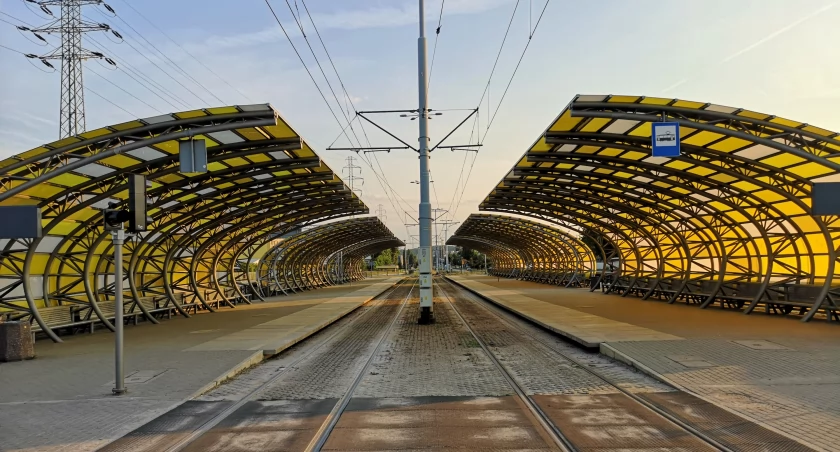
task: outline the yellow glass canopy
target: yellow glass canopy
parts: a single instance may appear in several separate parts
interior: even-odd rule
[[[151,183],[149,215],[154,219],[148,231],[126,242],[124,263],[128,309],[140,311],[151,320],[151,310],[165,304],[186,316],[191,309],[213,309],[219,305],[248,300],[247,263],[241,258],[278,236],[322,220],[367,213],[368,209],[269,104],[202,109],[136,120],[99,129],[41,146],[0,162],[0,205],[38,205],[42,212],[43,237],[35,240],[0,240],[0,310],[31,319],[55,340],[59,340],[39,311],[63,323],[97,319],[111,327],[106,306],[113,303],[114,285],[111,235],[104,230],[102,212],[110,203],[125,206],[127,173],[144,174]],[[184,174],[179,171],[179,139],[205,140],[208,153],[208,172],[200,174]]]
[[[537,216],[610,244],[620,258],[620,267],[609,286],[611,291],[701,302],[703,306],[737,298],[745,299],[748,313],[761,304],[770,312],[778,308],[787,313],[797,306],[808,321],[816,312],[835,309],[833,289],[840,236],[837,216],[811,216],[811,190],[814,183],[840,181],[840,139],[837,134],[811,125],[756,112],[700,102],[633,96],[579,95],[568,105],[481,204],[481,210]],[[676,159],[651,156],[651,123],[660,121],[679,122],[682,155]]]

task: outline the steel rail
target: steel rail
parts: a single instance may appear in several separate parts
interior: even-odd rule
[[[278,372],[269,379],[258,386],[230,406],[226,408],[210,419],[205,422],[175,444],[165,449],[168,452],[176,452],[183,449],[208,432],[213,428],[251,400],[263,390],[275,382],[289,371],[318,351],[340,334],[350,328],[367,315],[362,315],[353,319],[345,325],[332,333],[320,343]],[[396,284],[385,295],[385,290],[373,299],[385,299],[389,296],[404,284],[403,279]]]
[[[502,364],[463,316],[453,302],[446,290],[438,284],[441,293],[450,305],[457,316],[468,330],[484,352],[515,392],[520,400],[527,408],[559,449],[565,452],[574,452],[579,450],[562,432],[550,419],[534,400],[532,400],[521,386],[515,379],[510,371]]]
[[[651,402],[625,389],[621,385],[602,373],[594,370],[588,365],[548,344],[544,339],[537,336],[528,331],[515,322],[508,319],[481,303],[475,303],[510,327],[529,337],[550,351],[566,359],[591,375],[603,381],[636,402],[717,450],[724,452],[734,452],[734,450],[722,444],[710,436],[696,429],[687,423]],[[501,310],[508,312],[520,318],[521,317],[505,308],[500,306],[484,297],[460,286],[445,278],[446,282],[458,291],[469,293]],[[660,382],[678,391],[678,389],[664,382]],[[523,319],[529,323],[533,323],[528,320]],[[534,324],[542,330],[541,326]]]
[[[393,328],[399,318],[411,295],[418,281],[415,281],[412,285],[393,318],[386,329],[380,337],[375,348],[362,368],[348,389],[326,418],[312,440],[307,446],[305,452],[318,452],[322,449],[346,408],[358,386],[367,374],[370,367],[380,350],[385,339]]]

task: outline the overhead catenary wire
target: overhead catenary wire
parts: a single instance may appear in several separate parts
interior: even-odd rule
[[[276,21],[280,27],[295,53],[318,91],[337,124],[345,131],[344,134],[350,143],[354,143],[346,132],[346,126],[343,126],[328,100],[309,69],[287,32],[272,6],[268,0],[264,0]],[[390,187],[386,179],[383,184],[384,175],[379,174],[368,159],[360,154],[360,159],[369,167],[376,177],[381,186],[383,186],[383,191],[386,191],[383,185]],[[392,207],[396,208],[392,202]],[[358,147],[361,147],[360,142]]]
[[[182,99],[146,74],[141,71],[114,53],[111,53],[111,58],[118,62],[117,68],[124,73],[130,78],[145,88],[175,110],[188,109],[189,105]],[[108,49],[92,37],[88,37],[89,43],[101,51],[106,52]],[[181,107],[175,105],[175,102],[181,105]]]
[[[206,65],[199,59],[181,45],[139,11],[127,0],[122,0],[122,2],[148,23],[165,37],[182,51],[199,64],[210,73],[250,102],[255,102],[251,98],[241,91],[212,69]]]
[[[342,123],[338,118],[323,92],[294,44],[272,6],[268,0],[264,0],[265,4],[267,5],[275,20],[280,27],[287,40],[309,76],[309,77],[315,86],[321,97],[326,104],[331,114],[340,127],[342,127]],[[348,142],[352,142],[345,132]]]
[[[167,77],[183,88],[204,105],[208,105],[208,102],[194,91],[182,83],[182,82],[172,75],[171,71],[166,70],[159,64],[151,58],[150,58],[148,54],[153,52],[146,52],[139,49],[127,38],[122,41],[130,47],[147,61],[154,66]],[[88,20],[93,20],[84,16],[83,16]],[[138,44],[142,46],[142,45],[138,40]]]
[[[186,78],[190,80],[209,94],[215,99],[222,104],[226,103],[209,89],[195,78],[156,46],[151,42],[141,33],[119,15],[113,16],[130,29],[141,39],[160,55],[174,68]],[[104,15],[99,9],[98,11]]]
[[[323,49],[338,80],[346,101],[352,106],[354,113],[356,110],[355,103],[350,95],[330,54],[323,40],[305,1],[306,0],[300,0],[318,39]],[[374,157],[382,173],[381,180],[379,175],[367,159],[362,158],[362,161],[368,165],[377,177],[377,179],[390,202],[391,196],[388,192],[389,190],[393,193],[393,197],[399,199],[404,205],[409,205],[390,184],[387,179],[378,158],[374,153]],[[372,146],[363,122],[361,120],[359,124],[368,147]],[[349,127],[352,129],[352,123],[356,118],[355,116],[344,128]],[[397,210],[396,206],[391,202],[392,206]]]
[[[439,16],[438,25],[435,31],[435,40],[433,48],[433,52],[430,64],[429,75],[427,82],[427,93],[430,89],[435,59],[439,36],[441,31],[442,23],[442,19],[444,10],[445,0],[441,0],[441,6]]]
[[[89,67],[88,70],[92,73],[123,92],[138,101],[142,103],[148,107],[154,110],[160,114],[164,114],[164,112],[146,102],[109,79],[96,71]]]
[[[123,107],[104,96],[92,89],[88,86],[85,86],[85,91],[93,94],[98,97],[117,108],[128,114],[130,117],[135,118],[139,116],[133,114]]]
[[[486,128],[480,142],[483,143],[488,135],[494,120],[511,85],[515,77],[527,51],[540,24],[550,0],[546,0],[541,12],[533,28],[529,30],[528,40],[522,52],[511,76],[493,114],[489,116]],[[455,213],[459,208],[465,191],[472,173],[473,168],[477,159],[477,154],[471,164],[460,196],[455,208]],[[503,47],[510,29],[510,25],[516,12],[515,8],[503,40],[502,47]],[[497,54],[496,62],[493,67],[490,78],[484,92],[486,92],[489,88],[492,76],[499,58]],[[499,55],[502,53],[500,47]],[[519,0],[516,5],[518,8]]]
[[[515,77],[533,38],[534,35],[542,19],[550,0],[547,0],[535,24],[533,29],[529,35],[527,43],[523,50],[511,76],[493,114],[489,119],[487,127],[481,141],[483,142],[489,132],[490,129],[507,93]]]

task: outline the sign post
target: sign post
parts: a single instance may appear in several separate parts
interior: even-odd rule
[[[660,122],[658,123],[652,123],[652,155],[656,157],[680,157],[680,136],[679,123],[673,122]]]

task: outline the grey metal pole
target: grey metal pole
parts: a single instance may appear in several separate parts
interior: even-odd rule
[[[484,254],[484,258],[485,274],[487,275],[489,274],[487,266],[487,258],[486,254]]]
[[[124,330],[123,312],[124,308],[123,301],[123,252],[122,248],[125,238],[125,230],[121,228],[116,230],[111,231],[114,249],[115,305],[115,386],[112,390],[114,394],[119,395],[123,394],[127,391],[124,381],[124,369],[123,352],[124,338],[123,334]]]
[[[431,256],[431,224],[432,220],[430,198],[428,117],[427,92],[428,85],[426,40],[425,33],[424,0],[419,0],[418,74],[418,85],[419,107],[418,111],[420,176],[419,232],[420,236],[420,273],[419,277],[420,293],[420,317],[417,323],[428,324],[434,322],[433,309],[433,293],[430,260]]]

